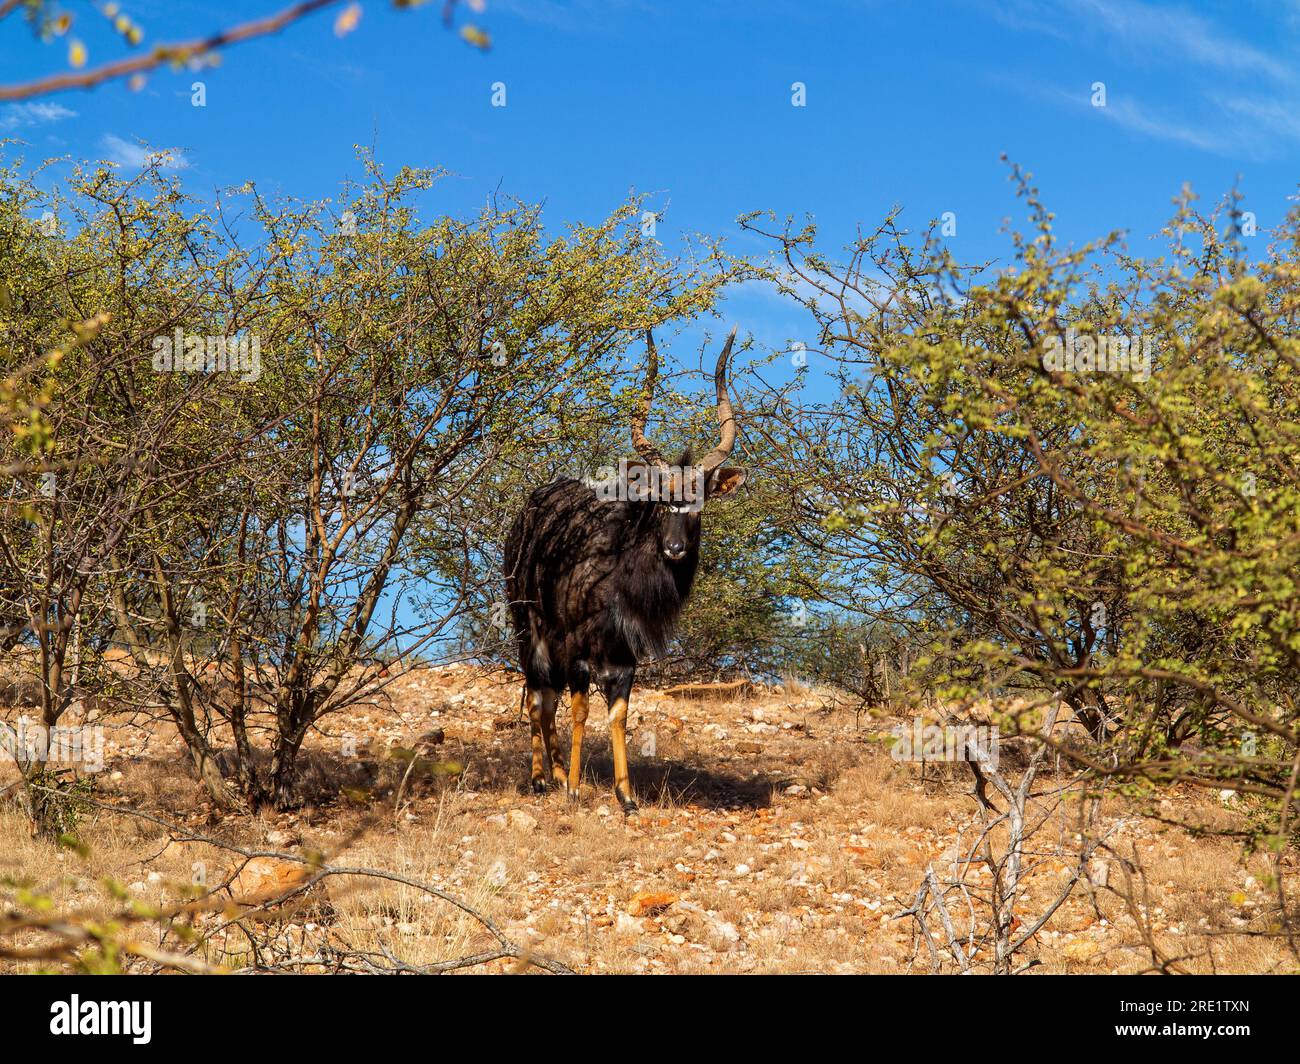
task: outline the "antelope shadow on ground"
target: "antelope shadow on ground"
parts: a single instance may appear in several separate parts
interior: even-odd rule
[[[635,799],[650,811],[660,803],[697,805],[707,809],[762,808],[772,805],[772,790],[790,781],[764,771],[760,764],[739,762],[734,769],[702,764],[688,755],[670,749],[665,756],[632,758],[629,773]],[[465,785],[475,790],[532,795],[527,772],[529,746],[526,726],[512,729],[511,741],[490,748],[471,741],[447,743],[444,757],[464,762],[466,772]],[[585,806],[611,798],[614,773],[612,751],[607,736],[598,735],[589,744],[583,758],[583,789],[579,802]],[[569,800],[557,787],[547,792],[547,798],[561,804]],[[755,768],[761,769],[759,775],[751,774]]]

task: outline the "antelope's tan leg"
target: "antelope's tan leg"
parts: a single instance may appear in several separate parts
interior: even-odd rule
[[[628,710],[628,699],[619,696],[610,707],[610,731],[614,765],[614,787],[615,793],[625,813],[630,814],[636,811],[637,807],[631,796],[626,745],[626,722]]]
[[[542,727],[550,776],[557,785],[562,787],[566,786],[567,780],[555,722],[559,696],[558,691],[554,697],[545,701],[542,710]]]
[[[581,773],[581,749],[588,712],[588,694],[574,692],[571,697],[572,731],[571,748],[567,782],[567,791],[570,798],[577,799]]]
[[[543,730],[544,710],[547,692],[541,689],[537,690],[529,689],[527,695],[530,723],[532,755],[530,779],[532,790],[538,793],[544,792],[546,788],[545,777],[545,758],[546,750]]]

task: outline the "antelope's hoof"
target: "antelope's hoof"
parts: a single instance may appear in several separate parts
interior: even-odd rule
[[[547,785],[545,780],[541,778],[536,778],[531,781],[531,788],[534,794],[545,794],[547,790]]]
[[[638,814],[638,807],[636,802],[629,798],[620,797],[620,803],[623,811],[626,816],[632,816]]]

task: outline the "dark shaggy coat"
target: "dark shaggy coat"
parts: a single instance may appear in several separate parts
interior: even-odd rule
[[[521,665],[530,688],[585,690],[591,678],[602,684],[606,677],[592,673],[609,667],[631,671],[638,659],[663,652],[688,594],[698,565],[699,516],[687,515],[686,556],[671,563],[660,550],[662,523],[679,516],[653,502],[604,501],[584,483],[566,478],[534,491],[513,525],[505,545],[506,588],[519,645]]]

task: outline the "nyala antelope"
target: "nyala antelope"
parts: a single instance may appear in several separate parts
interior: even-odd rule
[[[618,478],[594,483],[563,478],[533,492],[512,526],[505,545],[504,570],[531,725],[533,791],[545,791],[548,777],[575,799],[581,776],[581,749],[588,712],[588,692],[593,679],[607,701],[614,768],[614,792],[626,814],[637,811],[629,782],[626,736],[628,705],[638,660],[662,653],[691,589],[698,562],[701,508],[707,500],[731,495],[745,482],[744,470],[723,465],[735,445],[737,427],[725,380],[736,330],[732,328],[717,362],[714,376],[720,442],[696,465],[689,449],[673,466],[644,435],[659,364],[652,334],[646,331],[648,365],[644,391],[631,420],[631,438],[640,460],[621,462]],[[555,727],[556,705],[565,686],[571,693],[572,736],[566,773]]]

